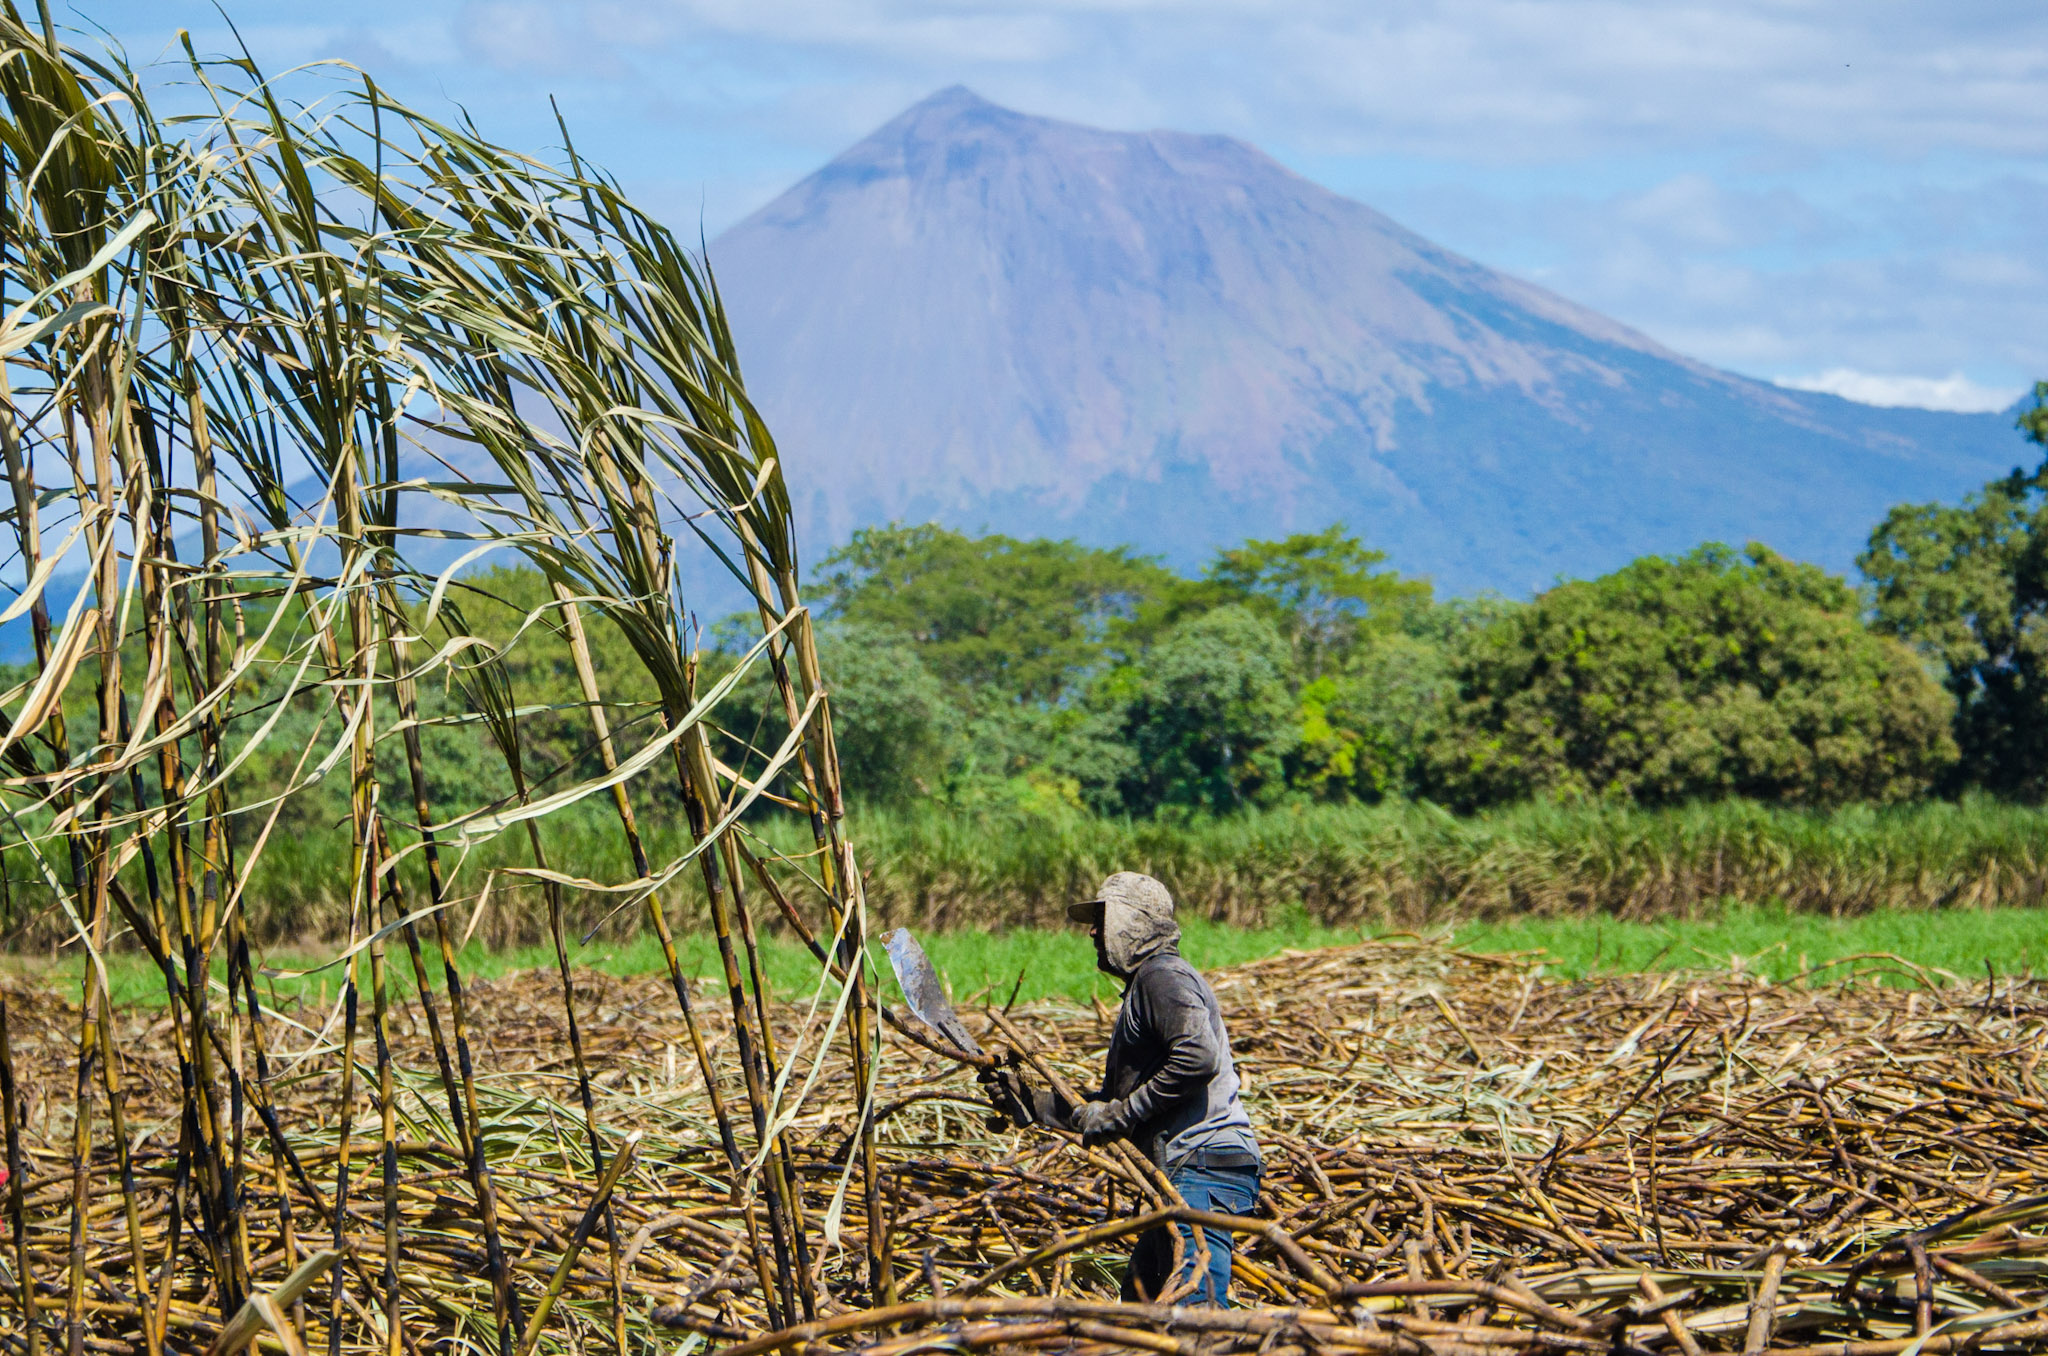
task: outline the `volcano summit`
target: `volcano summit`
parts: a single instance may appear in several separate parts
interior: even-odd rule
[[[1872,525],[1894,501],[1954,497],[2025,458],[2009,416],[1874,408],[1823,394],[1786,390],[1706,366],[1556,294],[1464,258],[1222,136],[1102,131],[1008,111],[956,86],[919,103],[713,241],[709,254],[729,304],[748,383],[783,448],[813,557],[858,526],[895,518],[1132,545],[1191,567],[1217,545],[1343,521],[1448,593],[1490,588],[1516,595],[1707,540],[1760,540],[1790,555],[1846,569]]]

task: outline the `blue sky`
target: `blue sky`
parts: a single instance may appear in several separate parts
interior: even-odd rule
[[[548,96],[557,98],[580,147],[679,229],[715,234],[915,100],[956,81],[1017,109],[1106,126],[1224,132],[1474,258],[1533,279],[1722,367],[1879,401],[1980,409],[2006,403],[2048,366],[2048,5],[1978,0],[1235,0],[460,0],[359,0],[333,4],[224,0],[252,53],[270,70],[321,59],[351,60],[430,113],[462,105],[493,138],[534,150],[559,144]],[[225,51],[231,38],[215,6],[190,0],[111,0],[68,7],[71,23],[106,29],[137,61],[175,52],[175,30],[187,26],[202,51]]]

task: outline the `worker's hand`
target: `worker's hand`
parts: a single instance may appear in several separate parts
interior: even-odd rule
[[[1126,1107],[1123,1100],[1089,1101],[1074,1109],[1069,1127],[1082,1135],[1084,1144],[1097,1144],[1121,1134],[1126,1128],[1125,1121]]]
[[[1007,1067],[982,1068],[976,1075],[994,1109],[1010,1119],[1013,1125],[1019,1128],[1044,1121],[1036,1104],[1037,1099],[1017,1070]]]

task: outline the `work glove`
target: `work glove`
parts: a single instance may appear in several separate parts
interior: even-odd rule
[[[984,1067],[977,1072],[977,1078],[992,1107],[1020,1128],[1034,1122],[1030,1091],[1016,1070],[1004,1067]]]
[[[1005,1116],[1019,1129],[1034,1124],[1056,1128],[1065,1128],[1067,1105],[1049,1089],[1034,1089],[1027,1084],[1018,1070],[1009,1066],[980,1069],[977,1077],[988,1096],[992,1107]]]
[[[1122,1099],[1086,1102],[1075,1108],[1069,1122],[1069,1128],[1081,1133],[1084,1144],[1095,1145],[1122,1134],[1126,1128],[1127,1106]]]

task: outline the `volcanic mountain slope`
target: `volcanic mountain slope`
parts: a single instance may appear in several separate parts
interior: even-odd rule
[[[2009,417],[1879,409],[1771,386],[1701,365],[1562,297],[1463,258],[1221,136],[1103,131],[1016,113],[955,87],[916,105],[711,243],[711,259],[731,309],[746,376],[783,449],[812,557],[859,526],[895,518],[1134,545],[1190,567],[1217,545],[1343,520],[1448,592],[1491,588],[1517,594],[1707,540],[1762,540],[1789,554],[1846,569],[1875,519],[1894,501],[1951,497],[2024,459]]]

